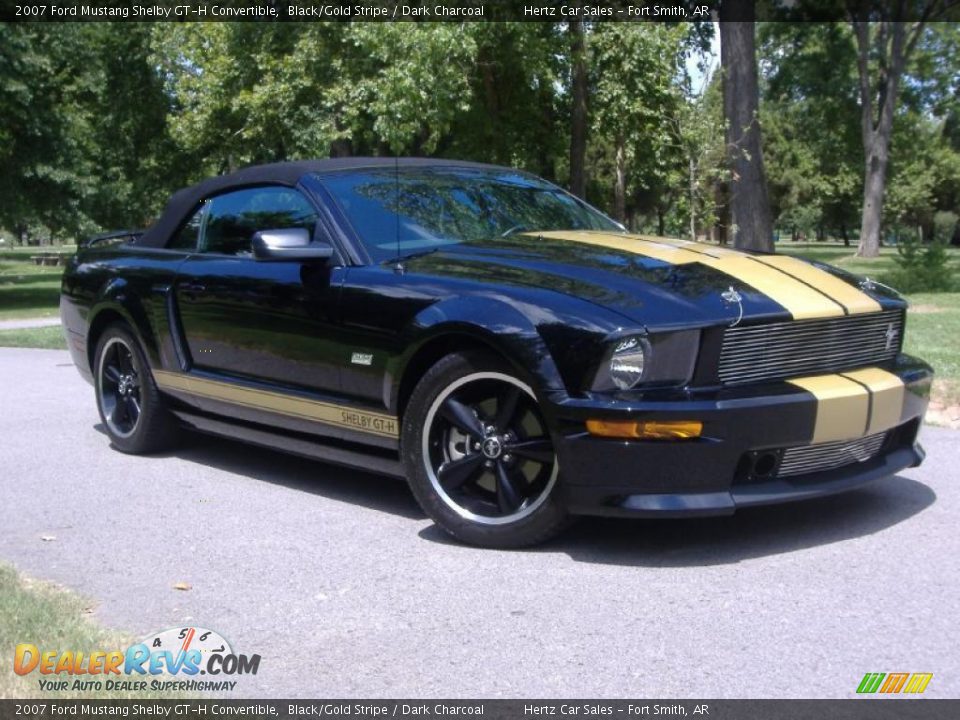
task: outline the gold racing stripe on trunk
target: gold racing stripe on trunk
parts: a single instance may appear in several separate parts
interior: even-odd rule
[[[870,396],[866,389],[859,383],[840,375],[832,374],[791,379],[788,382],[813,394],[817,399],[816,417],[811,445],[826,442],[858,439],[864,436],[868,423],[870,408]]]
[[[844,306],[800,280],[773,267],[756,261],[749,255],[733,250],[689,242],[663,240],[585,231],[536,233],[538,236],[619,250],[677,265],[699,263],[720,271],[754,288],[782,306],[797,320],[844,316]]]
[[[352,407],[317,401],[277,392],[250,388],[226,382],[197,377],[182,373],[154,369],[153,374],[158,388],[174,390],[235,405],[261,410],[395,439],[399,436],[397,418],[390,415],[360,410]]]
[[[861,383],[866,386],[870,393],[871,407],[870,417],[866,433],[870,435],[890,429],[898,425],[901,419],[906,395],[905,385],[897,375],[878,368],[868,368],[860,370],[842,373],[844,377]]]
[[[816,288],[845,307],[850,314],[880,312],[882,308],[879,303],[867,295],[858,288],[827,272],[796,258],[780,255],[752,256],[754,260],[774,267]]]

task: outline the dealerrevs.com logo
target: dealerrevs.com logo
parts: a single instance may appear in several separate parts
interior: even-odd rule
[[[214,631],[196,627],[170,629],[151,635],[125,649],[83,651],[42,649],[31,643],[20,643],[15,647],[14,672],[22,676],[37,672],[39,689],[45,691],[87,690],[146,691],[232,691],[238,682],[230,678],[242,675],[254,675],[258,672],[261,655],[236,654],[228,641]]]

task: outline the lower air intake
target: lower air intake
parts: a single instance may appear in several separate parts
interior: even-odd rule
[[[785,449],[778,473],[779,477],[802,475],[830,470],[871,460],[880,453],[887,433],[885,432],[850,441],[838,441]]]

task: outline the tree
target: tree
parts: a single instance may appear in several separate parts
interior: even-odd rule
[[[571,78],[570,82],[571,100],[570,177],[570,192],[582,198],[586,198],[586,176],[585,171],[587,119],[587,97],[588,93],[587,78],[587,68],[584,23],[580,20],[569,20]]]
[[[890,154],[890,145],[901,80],[905,66],[923,33],[927,21],[943,12],[951,4],[949,0],[927,0],[921,6],[917,21],[903,22],[915,4],[906,0],[892,0],[886,3],[851,2],[849,8],[850,20],[855,34],[857,49],[862,140],[865,156],[862,218],[859,244],[857,254],[864,257],[876,257],[879,252],[885,186]]]
[[[723,0],[720,9],[721,59],[728,162],[730,171],[729,204],[734,233],[734,244],[738,247],[769,251],[773,251],[772,224],[763,160],[759,111],[759,89],[754,36],[756,23],[741,19],[752,14],[752,0]]]

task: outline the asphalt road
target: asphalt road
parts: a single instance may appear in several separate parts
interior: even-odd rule
[[[219,630],[239,652],[262,654],[261,673],[238,684],[236,694],[250,696],[348,697],[850,697],[865,672],[934,672],[926,696],[960,697],[957,619],[960,615],[960,432],[927,427],[923,436],[929,455],[926,465],[845,496],[786,507],[760,509],[721,519],[658,522],[587,520],[549,546],[519,553],[478,550],[451,543],[425,518],[401,482],[204,437],[165,457],[128,457],[110,449],[99,425],[92,392],[61,351],[2,349],[0,556],[31,577],[53,580],[97,600],[95,615],[101,622],[139,635],[188,623]],[[173,589],[179,581],[193,585],[187,592]]]

